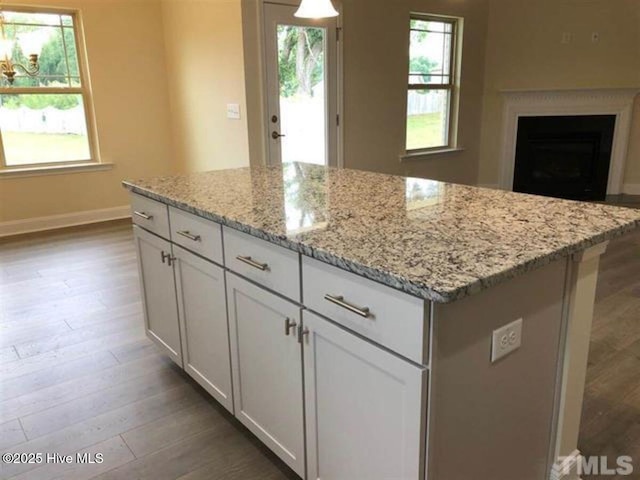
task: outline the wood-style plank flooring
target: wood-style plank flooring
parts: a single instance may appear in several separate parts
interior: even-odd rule
[[[0,451],[67,454],[103,453],[104,463],[89,464],[1,465],[0,479],[142,479],[157,480],[238,479],[236,480],[298,478],[176,366],[159,354],[144,335],[136,265],[130,225],[122,222],[0,240]],[[640,473],[640,233],[614,241],[603,259],[594,322],[580,448],[585,455],[607,455],[613,463],[618,455],[632,455],[637,469]]]
[[[584,480],[608,480],[640,479],[640,233],[635,233],[616,240],[611,243],[601,262],[589,357],[579,448],[584,456],[605,456],[608,467],[616,469],[618,456],[630,456],[633,460],[634,471],[632,475],[584,475]],[[640,207],[638,203],[627,206]]]
[[[0,464],[0,479],[147,479],[151,480],[246,479],[282,479],[298,478],[183,372],[160,354],[144,335],[138,277],[130,223],[117,222],[95,226],[0,240],[0,451],[22,453],[103,454],[104,463],[84,464]]]

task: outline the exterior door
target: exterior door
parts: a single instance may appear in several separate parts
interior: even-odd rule
[[[422,432],[425,420],[426,370],[385,351],[313,314],[305,311],[303,315],[303,324],[306,332],[303,349],[304,353],[307,459],[308,465],[307,480],[333,480],[356,479],[379,480],[416,480],[424,478],[425,439]]]
[[[224,272],[222,268],[174,245],[176,287],[178,299],[184,368],[195,380],[229,411],[233,412],[230,359]]]
[[[294,13],[298,7],[265,3],[264,28],[266,50],[268,119],[266,119],[269,148],[269,160],[271,164],[299,161],[325,165],[337,165],[338,118],[337,97],[338,74],[337,69],[337,42],[338,32],[336,18],[315,20],[295,18]]]
[[[293,304],[229,272],[227,278],[229,321],[230,325],[235,416],[299,475],[304,478],[305,467],[304,448],[302,361],[301,345],[298,341],[296,333],[300,320],[300,307]]]
[[[180,337],[175,284],[172,263],[171,244],[167,241],[160,238],[134,225],[134,236],[138,262],[145,317],[145,327],[147,336],[157,344],[173,361],[182,366],[182,353]]]

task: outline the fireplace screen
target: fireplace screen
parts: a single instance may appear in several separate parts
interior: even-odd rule
[[[604,200],[606,195],[615,123],[615,115],[595,115],[593,116],[567,116],[523,117],[519,118],[514,181],[514,191],[578,200]]]

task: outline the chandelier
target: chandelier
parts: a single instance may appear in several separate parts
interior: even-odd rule
[[[9,84],[13,84],[17,73],[16,69],[19,69],[27,75],[31,77],[38,75],[40,68],[38,61],[43,46],[47,39],[40,30],[17,34],[15,39],[9,38],[7,33],[6,22],[4,13],[0,10],[0,71]],[[14,50],[16,43],[29,62],[26,66],[12,61]]]

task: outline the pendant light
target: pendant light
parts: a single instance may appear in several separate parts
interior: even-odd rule
[[[306,18],[317,19],[335,17],[339,15],[330,0],[302,0],[299,9],[295,12],[294,16],[300,18]]]

